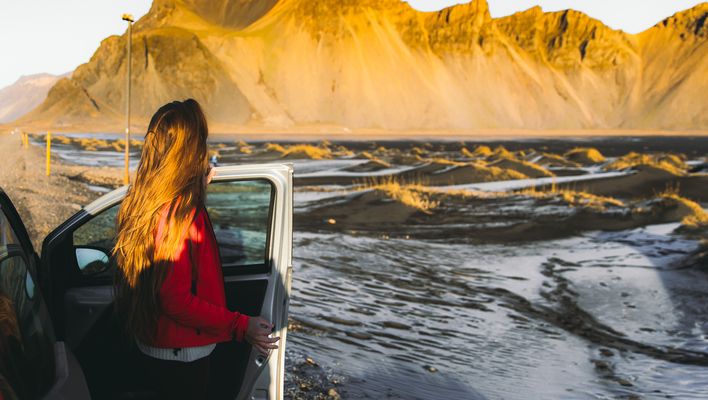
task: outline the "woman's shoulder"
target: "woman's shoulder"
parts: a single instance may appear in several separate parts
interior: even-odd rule
[[[192,218],[192,222],[190,226],[190,233],[193,239],[197,239],[197,241],[201,241],[207,228],[207,219],[206,210],[203,205],[199,205],[191,212]]]

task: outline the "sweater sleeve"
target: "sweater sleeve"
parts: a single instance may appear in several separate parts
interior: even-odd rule
[[[239,341],[243,340],[249,319],[247,315],[231,311],[224,307],[213,304],[192,294],[191,290],[192,276],[192,263],[186,238],[174,261],[170,263],[168,271],[160,291],[160,303],[164,314],[179,324],[200,329],[218,335],[225,340],[230,340],[232,337]],[[190,234],[196,230],[197,237],[204,237],[206,227],[203,221],[203,214],[200,213],[190,228]]]

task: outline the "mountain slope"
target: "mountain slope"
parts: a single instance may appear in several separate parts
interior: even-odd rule
[[[225,131],[247,125],[277,128],[320,125],[335,125],[358,128],[417,129],[532,128],[545,129],[610,128],[705,129],[708,124],[708,106],[701,94],[708,90],[706,58],[708,2],[674,16],[638,36],[611,29],[578,11],[545,13],[538,7],[497,20],[491,19],[486,1],[478,0],[433,12],[419,12],[399,0],[266,0],[211,1],[195,0],[155,0],[149,13],[136,23],[133,36],[133,116],[143,125],[160,104],[176,98],[194,97],[204,105],[211,121]],[[100,124],[119,127],[124,105],[125,65],[125,36],[105,39],[90,61],[76,69],[70,80],[59,82],[42,105],[22,119],[23,123],[66,126]]]
[[[36,107],[44,101],[50,88],[56,83],[60,76],[48,74],[35,74],[37,75],[23,76],[14,83],[4,88],[0,89],[0,123],[10,122],[22,116]]]

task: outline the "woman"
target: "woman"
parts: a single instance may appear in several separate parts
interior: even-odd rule
[[[261,317],[251,317],[226,309],[222,271],[215,236],[205,208],[206,186],[214,175],[207,161],[207,123],[199,104],[193,99],[173,102],[161,107],[150,120],[136,177],[123,202],[117,218],[117,240],[114,252],[119,272],[116,282],[116,305],[129,333],[135,340],[142,354],[148,371],[162,398],[205,399],[209,373],[209,356],[218,342],[247,340],[259,352],[266,355],[270,349],[276,349],[277,338],[269,338],[273,326]]]

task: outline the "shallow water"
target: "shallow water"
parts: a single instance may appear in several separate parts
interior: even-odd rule
[[[708,274],[702,271],[665,269],[697,246],[695,242],[677,239],[668,234],[677,226],[669,223],[617,234],[591,233],[565,240],[512,245],[464,245],[297,232],[295,239],[295,267],[291,316],[302,327],[289,335],[288,347],[308,354],[350,379],[343,389],[352,398],[374,397],[379,389],[394,398],[469,398],[477,391],[489,398],[611,398],[629,394],[699,399],[708,397],[708,312]],[[427,371],[430,365],[438,372]]]
[[[344,378],[339,391],[345,398],[451,399],[656,398],[708,399],[708,270],[674,267],[699,245],[672,232],[678,224],[665,224],[618,232],[589,232],[558,240],[496,244],[469,244],[463,236],[468,226],[418,226],[411,229],[435,230],[439,240],[388,239],[387,226],[366,235],[313,228],[294,232],[294,268],[290,314],[293,325],[288,337],[288,354],[311,357],[329,373]],[[498,143],[511,149],[535,147],[558,153],[578,145],[594,145],[607,155],[621,155],[629,151],[674,150],[698,158],[706,156],[707,140],[652,138],[637,140],[615,138],[604,141],[582,140],[534,140]],[[555,215],[572,212],[566,207],[536,204],[529,200],[512,198],[493,203],[462,206],[454,212],[470,214],[476,224],[503,223],[520,215]],[[296,176],[353,175],[342,170],[363,160],[343,159],[326,161],[294,160]],[[86,165],[123,165],[122,152],[89,152],[59,145],[55,148],[60,157]],[[339,185],[320,186],[319,190],[295,189],[295,214],[308,210],[319,200],[346,195]],[[529,182],[497,182],[467,185],[480,190],[506,190],[544,181],[540,179]],[[222,163],[256,162],[226,147],[220,149]],[[439,153],[458,151],[458,143],[437,143]],[[351,148],[370,149],[378,144],[360,142],[346,145]],[[383,145],[410,147],[421,143],[397,142]],[[599,174],[602,170],[590,168],[588,174]]]

